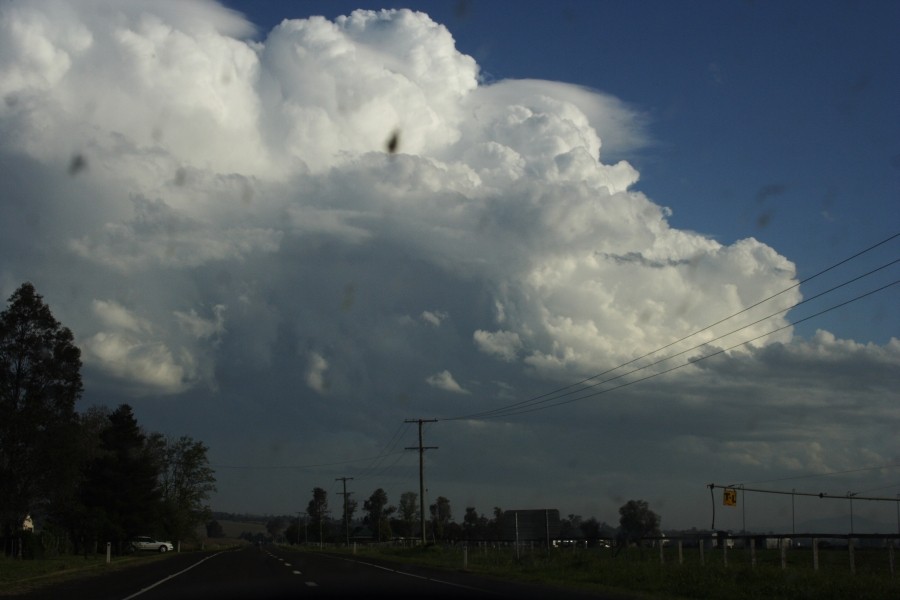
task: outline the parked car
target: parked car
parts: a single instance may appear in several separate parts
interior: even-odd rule
[[[136,552],[139,551],[152,551],[165,552],[174,550],[174,547],[172,543],[167,541],[160,541],[148,536],[139,536],[134,538],[130,542],[131,550]]]

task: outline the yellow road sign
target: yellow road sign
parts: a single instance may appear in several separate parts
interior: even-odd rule
[[[732,488],[726,488],[723,492],[723,504],[726,506],[736,506],[737,502],[737,496],[736,489]]]

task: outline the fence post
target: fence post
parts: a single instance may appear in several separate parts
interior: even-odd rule
[[[755,569],[756,563],[756,559],[755,538],[750,537],[750,545],[751,567]]]
[[[111,561],[111,542],[107,542],[106,547],[106,562],[108,565]]]
[[[700,559],[701,565],[705,565],[704,548],[705,542],[704,538],[700,537],[699,541]]]
[[[780,550],[780,554],[781,566],[782,570],[786,569],[786,547],[784,543],[782,538],[778,538],[778,542]]]
[[[678,553],[678,561],[679,565],[683,565],[683,543],[680,538],[677,543]],[[891,549],[891,564],[893,569],[893,559],[892,546]]]
[[[727,567],[728,562],[727,559],[727,555],[728,541],[727,537],[719,540],[722,545],[723,565]]]
[[[813,557],[813,563],[814,571],[818,571],[819,567],[818,539],[813,537],[812,541]]]
[[[664,551],[663,540],[659,538],[658,542],[659,546],[659,553],[660,565],[664,564]]]
[[[895,573],[894,558],[894,543],[895,542],[891,541],[888,546],[889,568],[890,574],[893,579]]]
[[[468,546],[464,546],[463,549],[463,571],[468,570]]]

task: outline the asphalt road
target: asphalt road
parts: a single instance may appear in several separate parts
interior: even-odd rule
[[[596,599],[602,596],[565,591],[555,588],[509,582],[462,572],[443,571],[407,565],[374,562],[311,552],[293,552],[275,547],[247,547],[214,553],[186,553],[98,576],[61,583],[15,598],[21,600],[198,600],[202,599],[225,600],[253,599],[270,600],[305,598],[370,597],[436,599],[514,598],[522,600],[552,598],[556,600]]]

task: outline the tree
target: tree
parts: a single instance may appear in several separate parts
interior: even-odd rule
[[[381,541],[391,538],[392,534],[390,524],[389,515],[396,511],[396,507],[387,507],[388,499],[386,493],[382,488],[378,488],[373,493],[368,500],[364,501],[364,509],[367,513],[366,520],[370,528],[376,536],[376,540]]]
[[[465,534],[465,538],[468,540],[476,539],[479,535],[479,526],[481,519],[479,516],[475,507],[465,507],[465,514],[463,520],[463,529]]]
[[[418,495],[416,492],[408,491],[401,494],[398,510],[400,517],[404,527],[404,535],[414,538],[415,524],[420,521]]]
[[[581,516],[574,514],[570,514],[565,518],[561,519],[560,526],[560,539],[571,540],[585,535],[581,532],[580,527],[583,521]]]
[[[313,497],[310,501],[307,508],[307,515],[314,530],[318,529],[320,544],[324,541],[324,523],[326,515],[328,511],[327,504],[327,493],[323,488],[317,487],[313,489]]]
[[[488,529],[491,539],[500,540],[502,535],[503,511],[501,507],[495,506],[493,509],[494,518],[489,521],[488,525]]]
[[[129,405],[123,404],[109,415],[107,427],[101,432],[100,454],[89,466],[82,487],[82,501],[88,512],[87,516],[94,532],[94,540],[104,540],[122,543],[129,538],[138,535],[154,535],[162,532],[162,493],[159,484],[160,467],[156,448],[148,442],[146,435],[140,429]]]
[[[220,538],[225,537],[224,529],[223,528],[219,521],[214,519],[206,524],[206,532],[208,538]]]
[[[26,516],[48,502],[49,497],[63,486],[75,484],[74,454],[69,447],[74,440],[71,430],[77,420],[73,407],[82,394],[80,350],[74,345],[72,332],[58,322],[31,283],[24,283],[10,296],[8,308],[0,314],[0,482],[0,517],[5,538],[10,539],[14,532],[19,531]]]
[[[208,446],[187,436],[183,436],[173,441],[166,438],[159,434],[153,434],[150,441],[159,454],[160,470],[160,483],[164,508],[164,526],[169,537],[175,540],[181,540],[195,538],[198,527],[207,521],[211,514],[211,509],[206,503],[211,493],[216,490],[214,472],[209,465],[207,457]]]
[[[650,510],[647,502],[642,500],[630,500],[619,509],[620,519],[619,533],[617,537],[617,553],[622,548],[633,542],[640,543],[643,538],[660,535],[660,527],[661,519],[657,514]]]
[[[445,497],[439,496],[434,504],[429,506],[432,519],[433,533],[436,539],[443,539],[446,527],[452,518],[451,512],[450,501]]]
[[[266,526],[267,531],[275,542],[278,542],[287,524],[284,518],[280,517],[273,517],[267,521]]]
[[[53,497],[44,526],[44,531],[53,532],[57,530],[68,533],[68,538],[75,543],[75,552],[86,550],[85,544],[97,535],[96,510],[85,505],[83,495],[84,479],[94,461],[104,454],[101,437],[102,432],[109,426],[110,408],[95,405],[78,415],[77,440],[75,452],[78,472],[78,483],[70,489],[63,489]]]
[[[342,520],[345,530],[345,534],[349,537],[349,529],[353,519],[353,516],[358,507],[358,501],[355,500],[348,497],[351,492],[348,492],[344,502]]]

